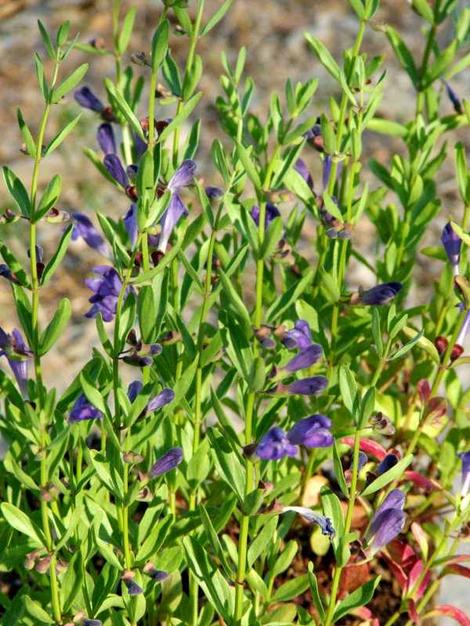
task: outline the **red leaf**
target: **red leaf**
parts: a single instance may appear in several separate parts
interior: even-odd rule
[[[442,490],[442,488],[438,482],[432,479],[426,477],[419,473],[412,470],[407,470],[404,474],[405,480],[409,480],[418,487],[424,489],[425,491],[429,491]]]
[[[450,605],[438,605],[433,610],[426,614],[426,617],[430,617],[438,615],[444,615],[452,618],[462,626],[470,626],[470,618],[467,617],[463,611],[454,606]]]
[[[409,573],[407,587],[408,593],[412,590],[422,573],[423,569],[423,563],[421,559],[418,559],[411,569]],[[418,588],[413,595],[415,600],[420,598],[422,596],[428,585],[430,580],[430,572],[427,572],[423,579]]]
[[[444,575],[449,574],[454,574],[466,577],[466,578],[470,578],[470,568],[457,564],[450,564],[450,565],[446,567],[444,571]]]
[[[364,438],[360,440],[360,450],[365,453],[373,456],[379,460],[383,460],[383,459],[387,454],[387,452],[383,446],[372,440]],[[354,438],[349,436],[341,438],[341,443],[342,443],[352,448],[354,445]]]
[[[348,593],[350,593],[369,581],[371,577],[369,563],[360,563],[358,564],[349,564],[344,567],[341,574],[340,585],[340,598],[344,596]]]
[[[413,600],[409,600],[408,603],[408,613],[410,618],[413,623],[418,625],[419,626],[421,624],[421,620],[419,615],[417,611],[415,602]]]

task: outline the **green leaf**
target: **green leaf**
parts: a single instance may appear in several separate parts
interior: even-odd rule
[[[44,156],[47,156],[53,152],[64,140],[72,131],[78,122],[82,114],[80,113],[54,136],[50,142],[45,149]]]
[[[47,283],[50,279],[66,254],[69,242],[71,238],[74,226],[71,223],[64,232],[62,236],[56,251],[49,261],[46,265],[40,280],[40,284],[43,285]]]
[[[82,371],[79,377],[81,386],[86,397],[89,402],[105,415],[107,412],[107,408],[106,403],[104,398],[96,386],[96,382],[91,382],[88,378],[86,374]]]
[[[303,574],[305,575],[298,576],[286,582],[279,587],[271,599],[274,602],[286,602],[301,595],[309,586],[309,578],[308,574]]]
[[[333,619],[333,623],[335,623],[354,609],[360,607],[367,605],[373,597],[374,592],[382,577],[378,576],[376,578],[366,583],[351,593],[343,600],[339,604],[335,611]]]
[[[412,81],[413,85],[417,88],[419,87],[419,74],[414,62],[413,56],[408,48],[395,29],[390,26],[386,26],[385,32],[390,42],[398,60],[408,74]]]
[[[187,119],[191,114],[199,102],[202,96],[202,91],[192,96],[182,107],[179,113],[175,116],[170,124],[165,128],[161,134],[159,134],[158,141],[162,143],[171,135],[173,134],[175,129],[180,127],[183,121]]]
[[[30,284],[28,276],[23,268],[21,264],[13,253],[6,244],[0,241],[0,253],[5,261],[8,267],[15,276],[21,285],[29,288]]]
[[[276,299],[269,309],[266,316],[270,322],[274,322],[283,315],[284,312],[299,299],[299,298],[307,289],[310,286],[314,276],[314,270],[310,270],[295,284],[290,287],[286,292]]]
[[[339,373],[339,384],[342,401],[353,417],[355,417],[357,406],[357,387],[354,376],[349,368],[345,366],[340,366]]]
[[[233,568],[226,557],[224,551],[210,517],[205,507],[201,504],[199,507],[199,511],[204,528],[216,555],[220,561],[227,577],[230,578],[233,576],[234,572]]]
[[[130,124],[132,128],[141,139],[145,140],[145,136],[141,125],[137,117],[126,100],[110,79],[105,78],[104,83],[107,90],[120,112]]]
[[[52,347],[64,330],[70,318],[72,310],[70,300],[67,298],[63,298],[60,303],[51,321],[41,336],[40,342],[39,355],[41,356],[47,353]]]
[[[405,138],[409,130],[404,125],[397,122],[380,118],[371,118],[367,124],[367,130],[387,135]]]
[[[253,565],[261,554],[267,554],[269,548],[273,543],[273,539],[276,535],[276,530],[278,521],[277,517],[269,517],[266,522],[255,538],[251,541],[248,550],[247,561],[249,569]]]
[[[319,39],[309,34],[305,35],[307,42],[321,63],[337,82],[340,83],[340,69],[336,62],[324,44]]]
[[[402,476],[407,467],[410,465],[413,459],[413,455],[409,454],[403,458],[389,470],[385,472],[377,478],[362,491],[361,496],[366,496],[376,492],[391,482]]]
[[[152,43],[152,70],[155,74],[164,60],[168,50],[169,28],[168,21],[165,19],[160,23],[153,36]]]
[[[351,6],[361,20],[365,17],[365,8],[362,0],[349,0],[349,2]]]
[[[38,221],[53,208],[60,196],[62,179],[59,175],[55,175],[48,184],[34,213],[34,222]]]
[[[117,48],[120,55],[123,55],[127,49],[129,43],[133,28],[136,15],[136,7],[131,7],[125,16],[122,25],[119,35],[117,44]]]
[[[412,5],[415,10],[427,21],[431,24],[435,23],[434,22],[434,16],[433,11],[430,5],[428,0],[412,0]]]
[[[79,84],[87,72],[89,67],[89,63],[84,63],[74,70],[68,77],[64,79],[61,84],[53,89],[50,100],[52,104],[58,103],[62,98]]]
[[[25,187],[21,181],[8,166],[3,166],[3,174],[5,182],[10,194],[18,205],[23,216],[28,217],[31,215],[32,210],[28,193]]]
[[[3,515],[7,523],[12,527],[21,533],[29,537],[36,543],[43,546],[46,545],[42,532],[25,513],[15,506],[7,502],[3,502],[0,506]]]
[[[20,109],[18,107],[17,112],[17,117],[18,125],[20,129],[26,149],[27,153],[33,158],[35,158],[36,150],[35,142],[33,138],[30,130],[27,124],[24,119],[23,115]]]
[[[390,361],[400,358],[409,352],[420,340],[423,336],[423,330],[422,330],[415,334],[411,341],[406,344],[399,349],[393,354],[386,359]]]
[[[317,579],[314,573],[314,567],[312,562],[308,562],[308,573],[310,588],[312,594],[312,598],[316,609],[320,617],[322,623],[324,623],[326,616],[325,611],[319,590]]]
[[[238,156],[248,176],[256,189],[261,189],[261,180],[258,172],[251,157],[253,150],[252,148],[248,149],[240,143],[237,142],[236,146]]]
[[[201,31],[201,36],[205,36],[211,30],[221,21],[233,3],[234,0],[226,0],[213,14],[209,19]]]
[[[54,60],[56,56],[56,52],[53,44],[49,34],[47,30],[40,20],[38,18],[37,23],[44,46],[48,55],[51,60]]]

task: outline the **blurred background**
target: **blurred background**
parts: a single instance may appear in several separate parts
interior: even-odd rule
[[[355,37],[357,21],[346,0],[236,0],[224,20],[197,47],[204,61],[204,71],[200,86],[204,95],[196,114],[203,119],[200,151],[198,157],[198,173],[207,183],[218,184],[207,156],[213,139],[224,135],[218,127],[214,99],[220,94],[219,79],[222,69],[220,54],[224,50],[233,61],[242,45],[248,49],[246,74],[252,76],[256,84],[253,111],[263,119],[272,91],[282,92],[287,78],[296,81],[314,77],[320,79],[311,115],[321,114],[329,97],[337,94],[336,85],[305,46],[304,33],[309,32],[322,40],[338,60]],[[80,42],[101,39],[105,47],[111,47],[111,0],[1,0],[0,8],[0,163],[9,165],[28,185],[31,167],[30,159],[21,153],[21,138],[16,121],[16,110],[19,106],[34,133],[42,108],[34,72],[33,51],[43,52],[36,24],[38,17],[53,31],[63,21],[70,20],[73,34],[80,33]],[[72,244],[64,263],[41,297],[43,323],[49,320],[60,297],[67,296],[72,300],[73,318],[58,347],[47,356],[47,380],[62,389],[71,381],[96,341],[95,322],[82,317],[88,308],[88,291],[82,284],[91,267],[103,260],[81,242]],[[41,181],[48,181],[55,173],[63,176],[63,193],[60,208],[91,214],[95,209],[117,218],[125,213],[128,207],[127,199],[103,181],[83,154],[84,147],[97,148],[95,134],[99,119],[86,110],[73,134],[42,164]],[[380,27],[384,22],[394,25],[414,53],[422,54],[421,19],[414,14],[406,0],[382,0],[381,7],[365,37],[363,49],[372,55],[384,55],[387,74],[384,97],[377,115],[405,123],[414,114],[415,96],[408,78],[398,65]],[[135,30],[126,56],[147,50],[162,7],[158,0],[135,0],[123,3],[123,10],[132,5],[138,8]],[[459,219],[462,210],[458,202],[451,151],[437,182],[444,209],[426,243],[437,245],[442,226],[450,214]],[[65,68],[70,70],[86,60],[91,64],[85,81],[103,98],[102,78],[114,74],[113,56],[94,57],[77,51],[70,56]],[[403,150],[402,141],[366,132],[363,161],[371,156],[387,165],[393,154]],[[418,254],[415,277],[419,292],[428,297],[433,280],[438,278],[442,265]],[[71,95],[52,110],[47,136],[52,138],[56,129],[77,114],[79,108]],[[26,258],[25,224],[0,226],[0,234],[22,260]],[[0,285],[0,325],[10,330],[16,323],[8,282],[1,280]],[[443,599],[465,608],[462,578],[448,577]],[[62,232],[62,226],[44,224],[40,231],[40,243],[49,257]],[[366,223],[353,234],[365,254],[374,249],[374,229]],[[469,73],[453,78],[452,87],[463,97],[469,97]],[[187,49],[186,37],[174,35],[172,45],[175,56],[183,62]],[[320,159],[312,149],[305,157],[316,181],[320,181]],[[442,46],[451,41],[453,30],[451,23],[440,32]],[[468,129],[454,133],[450,142],[469,140]],[[3,185],[0,189],[0,210],[7,208],[9,201]],[[354,284],[366,284],[370,277],[359,274],[348,278]],[[314,237],[315,224],[307,220],[304,238]],[[207,14],[212,14],[222,0],[207,0]],[[442,115],[453,113],[451,103],[444,99]],[[133,65],[135,75],[145,73],[145,68]],[[161,117],[169,115],[166,108]]]

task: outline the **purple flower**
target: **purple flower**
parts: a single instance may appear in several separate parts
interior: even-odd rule
[[[142,594],[143,593],[143,589],[136,583],[134,579],[129,577],[130,578],[123,578],[123,581],[126,586],[128,593],[133,596]]]
[[[390,492],[382,504],[375,513],[371,521],[370,530],[371,546],[375,551],[386,545],[391,541],[403,530],[406,517],[404,510],[405,498],[405,494],[397,488]]]
[[[353,296],[352,303],[357,304],[357,303],[365,305],[384,305],[389,303],[399,293],[403,286],[400,282],[390,282],[388,283],[380,284],[368,290],[360,292]]]
[[[461,497],[464,498],[470,491],[470,450],[459,455],[461,459],[462,465],[462,472],[461,479],[462,483],[461,490]]]
[[[377,475],[380,475],[384,473],[389,470],[397,464],[398,458],[395,454],[391,453],[386,455],[377,467]]]
[[[134,144],[134,148],[136,160],[140,159],[141,156],[147,151],[148,147],[147,143],[138,135],[137,134],[133,134]]]
[[[294,168],[302,177],[306,182],[313,191],[314,182],[310,172],[306,164],[302,159],[298,159],[295,164]]]
[[[130,242],[133,248],[137,240],[138,231],[137,214],[137,205],[133,202],[123,219],[124,226],[128,235]]]
[[[169,190],[173,193],[177,193],[192,183],[195,173],[197,167],[196,163],[192,160],[185,160],[175,172],[169,182],[167,186]]]
[[[97,141],[101,149],[105,155],[112,154],[117,154],[116,143],[113,129],[110,123],[103,123],[98,127],[97,134]]]
[[[84,394],[80,394],[74,404],[70,412],[68,421],[71,423],[81,422],[82,421],[96,419],[102,419],[103,416],[102,413],[87,400]]]
[[[286,347],[290,349],[297,348],[304,350],[312,345],[311,331],[308,323],[304,320],[297,320],[293,329],[287,331],[283,336],[282,341]]]
[[[161,219],[160,224],[161,229],[158,244],[158,250],[165,252],[171,235],[180,218],[188,213],[188,211],[179,194],[181,190],[191,184],[197,167],[195,162],[191,160],[185,160],[176,171],[170,180],[167,187],[171,193],[170,202]]]
[[[270,429],[261,439],[255,449],[255,453],[261,460],[278,460],[286,456],[294,456],[297,454],[298,450],[297,446],[292,445],[283,429],[275,426]]]
[[[175,394],[173,390],[169,388],[164,388],[159,394],[150,400],[147,406],[147,412],[153,412],[159,409],[173,401]]]
[[[331,521],[330,518],[314,513],[310,508],[297,506],[282,506],[282,512],[294,512],[298,514],[311,523],[319,525],[321,529],[323,535],[329,536],[331,539],[335,534],[335,530]]]
[[[359,470],[368,462],[368,458],[366,454],[364,452],[360,451],[359,453],[358,462],[358,470]]]
[[[457,94],[450,85],[447,81],[444,81],[448,97],[453,105],[454,109],[457,114],[463,114],[463,107],[460,99]]]
[[[330,447],[333,443],[334,439],[330,431],[331,424],[331,420],[327,417],[320,414],[316,414],[298,421],[290,430],[287,434],[287,438],[292,444],[301,445],[310,448],[315,448]]]
[[[83,626],[102,626],[102,621],[97,619],[84,619],[83,624]]]
[[[283,393],[303,395],[318,395],[326,389],[328,385],[328,379],[323,376],[316,376],[298,380],[297,380],[289,384],[290,385],[279,384],[275,391],[279,393]]]
[[[131,403],[133,403],[141,391],[143,387],[142,383],[138,380],[136,380],[129,384],[127,392],[128,398]]]
[[[0,328],[0,356],[5,356],[14,375],[23,397],[27,397],[28,366],[28,362],[31,358],[33,353],[26,344],[21,333],[18,329],[14,329],[10,335]]]
[[[100,312],[105,322],[109,322],[113,319],[116,312],[117,304],[122,284],[121,280],[117,272],[113,267],[107,266],[97,266],[93,268],[93,272],[98,275],[98,278],[90,278],[85,280],[85,284],[92,290],[93,294],[89,299],[92,306],[85,316],[91,318],[96,317]]]
[[[151,469],[150,473],[152,477],[157,477],[166,473],[174,469],[182,462],[183,458],[183,452],[180,447],[176,447],[169,450],[162,456],[158,459]]]
[[[328,188],[329,181],[331,170],[332,161],[331,156],[328,155],[327,154],[323,160],[322,173],[322,180],[323,188],[326,189]]]
[[[282,369],[290,373],[293,373],[309,367],[318,361],[322,354],[322,349],[320,345],[316,344],[312,344],[300,352],[287,363]]]
[[[459,275],[459,265],[462,241],[455,231],[453,229],[449,221],[444,228],[441,235],[441,241],[442,243],[448,258],[453,268],[454,275]]]
[[[119,157],[115,154],[107,154],[104,158],[103,163],[108,172],[113,179],[126,190],[129,186],[129,180],[126,172]]]
[[[74,226],[72,234],[72,240],[77,240],[80,236],[87,244],[87,245],[104,255],[106,255],[108,251],[107,247],[103,238],[94,226],[90,219],[85,215],[79,212],[75,212],[71,214],[72,216]]]
[[[205,188],[205,192],[208,198],[212,200],[216,199],[222,196],[223,194],[223,190],[215,186],[208,186]]]
[[[84,86],[74,92],[74,97],[77,102],[83,107],[99,113],[101,113],[105,110],[105,106],[93,92],[89,87]]]
[[[162,570],[158,570],[153,563],[149,562],[143,567],[143,572],[152,578],[155,582],[161,582],[169,576],[168,572]]]
[[[268,227],[275,218],[280,217],[280,213],[278,209],[274,204],[268,202],[266,203],[265,224],[265,229],[269,228]],[[259,226],[260,212],[259,206],[253,206],[251,211],[251,215],[257,226]]]

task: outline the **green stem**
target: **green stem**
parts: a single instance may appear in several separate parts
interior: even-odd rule
[[[350,489],[344,529],[345,536],[350,532],[355,503],[359,471],[360,435],[361,431],[358,427],[355,433],[353,453],[352,473]],[[343,567],[338,565],[335,569],[331,590],[328,608],[324,626],[331,626],[333,620],[339,586]]]

